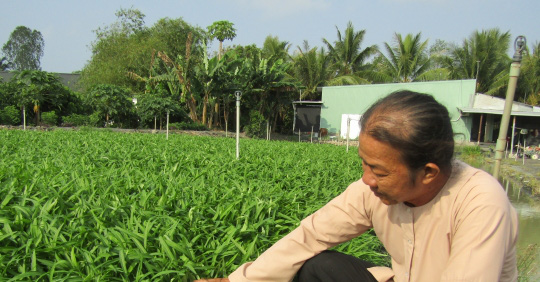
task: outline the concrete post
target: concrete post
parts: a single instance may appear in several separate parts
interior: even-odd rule
[[[514,45],[515,49],[515,53],[513,57],[513,61],[510,68],[509,81],[506,97],[504,111],[502,116],[500,129],[495,150],[495,163],[492,174],[497,179],[499,175],[501,162],[506,145],[506,139],[511,113],[517,81],[519,75],[522,56],[522,52],[526,45],[526,40],[524,36],[518,36],[515,41]]]

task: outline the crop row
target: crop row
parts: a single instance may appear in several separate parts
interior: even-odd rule
[[[197,278],[225,276],[241,264],[255,258],[273,243],[297,226],[300,220],[340,193],[348,184],[361,176],[360,162],[354,151],[346,152],[344,148],[329,145],[241,139],[241,159],[235,160],[235,139],[171,134],[168,139],[158,134],[119,133],[103,131],[65,131],[59,130],[44,132],[9,130],[0,130],[0,278],[16,280],[36,280],[150,281],[161,280],[190,281]],[[380,244],[372,234],[365,235],[337,248],[377,263],[383,263],[388,259],[381,252]]]

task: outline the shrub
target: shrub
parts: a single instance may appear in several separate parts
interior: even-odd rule
[[[62,125],[65,126],[82,126],[89,125],[90,121],[90,117],[85,115],[75,114],[70,114],[72,115],[62,117],[62,121],[63,121]]]
[[[263,116],[264,115],[261,114],[257,111],[251,111],[250,114],[250,120],[249,125],[245,126],[244,130],[247,136],[254,138],[261,138],[265,136],[266,132],[266,121]]]
[[[56,126],[58,123],[59,118],[55,112],[56,111],[51,111],[49,112],[43,112],[41,115],[41,120],[44,125],[52,126]]]
[[[103,121],[102,116],[101,118],[101,113],[98,111],[94,111],[89,117],[89,125],[92,126],[101,126]]]
[[[480,147],[480,146],[475,145],[473,146],[463,146],[462,150],[462,154],[466,156],[476,157],[484,155],[483,154],[483,153]]]
[[[209,129],[204,125],[199,123],[182,122],[178,122],[176,123],[171,123],[169,124],[169,128],[175,130],[173,129],[180,130],[185,130],[204,131]]]
[[[4,109],[0,110],[0,124],[11,125],[20,125],[21,123],[21,114],[17,107],[10,105],[11,106],[6,106]]]

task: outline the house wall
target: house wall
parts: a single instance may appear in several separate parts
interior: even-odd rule
[[[322,96],[323,105],[321,111],[321,128],[327,128],[329,133],[336,134],[340,131],[342,120],[342,115],[347,114],[363,114],[367,109],[371,105],[379,99],[394,91],[403,90],[407,90],[429,94],[433,95],[436,100],[447,107],[452,121],[453,130],[456,135],[456,141],[466,141],[470,140],[471,119],[467,116],[461,116],[458,107],[470,107],[472,103],[472,98],[475,92],[476,80],[457,80],[455,81],[446,81],[424,82],[381,84],[327,87],[323,87]]]

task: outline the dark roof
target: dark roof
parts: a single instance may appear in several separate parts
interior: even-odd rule
[[[75,91],[80,91],[81,89],[82,88],[78,85],[79,77],[80,79],[80,74],[61,73],[52,73],[59,77],[61,83],[68,87],[70,90]],[[0,78],[3,82],[7,82],[11,80],[15,75],[14,71],[9,72],[7,71],[0,71]]]
[[[313,101],[306,100],[302,101],[295,101],[291,102],[294,104],[298,104],[303,105],[301,104],[312,105],[321,105],[324,103],[321,101]]]

